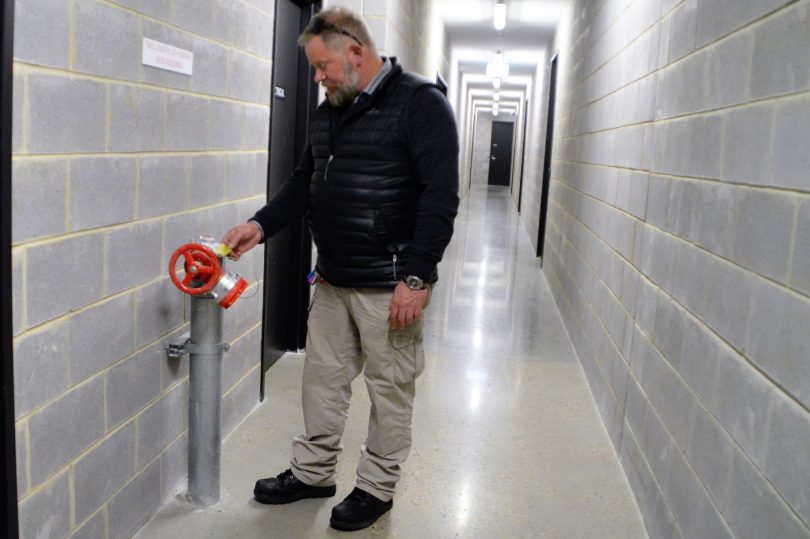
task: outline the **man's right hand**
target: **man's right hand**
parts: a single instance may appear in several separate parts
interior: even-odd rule
[[[257,245],[262,238],[262,232],[259,226],[253,222],[249,222],[239,225],[229,230],[222,239],[223,243],[233,250],[228,256],[237,261],[242,255],[250,250]]]

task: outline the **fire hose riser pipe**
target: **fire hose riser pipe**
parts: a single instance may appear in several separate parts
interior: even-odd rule
[[[188,499],[192,503],[202,505],[211,505],[220,499],[221,435],[221,387],[222,349],[215,353],[191,353],[190,360],[189,404],[189,453],[188,457],[189,473]],[[210,347],[216,350],[222,341],[223,311],[212,298],[201,296],[193,296],[191,302],[191,342],[198,344],[201,349]]]
[[[170,276],[177,288],[191,296],[190,334],[182,337],[180,342],[167,344],[168,356],[178,358],[186,353],[190,353],[188,439],[188,487],[187,500],[194,505],[212,505],[220,500],[221,442],[221,375],[223,353],[230,348],[222,339],[224,310],[231,306],[248,286],[246,281],[237,274],[224,272],[221,257],[227,254],[226,247],[216,244],[212,238],[201,238],[200,243],[189,243],[178,248],[170,258],[169,269]],[[183,266],[184,276],[179,275],[179,263]]]

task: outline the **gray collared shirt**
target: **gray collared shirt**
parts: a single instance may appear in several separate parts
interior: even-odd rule
[[[373,94],[376,89],[377,89],[384,78],[392,69],[392,63],[389,58],[385,57],[382,65],[380,69],[374,77],[368,84],[365,88],[362,93],[369,95]]]

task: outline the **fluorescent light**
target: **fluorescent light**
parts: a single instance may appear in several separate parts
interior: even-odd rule
[[[499,77],[495,77],[493,80],[493,86],[496,90],[497,89],[501,87],[501,78]]]
[[[493,116],[498,116],[499,113],[497,109],[493,109]]]
[[[499,101],[500,97],[500,95],[498,91],[495,91],[492,96],[494,101],[497,102]]]
[[[494,7],[494,21],[493,19],[494,28],[499,31],[505,29],[506,17],[506,4],[505,0],[498,0]]]
[[[502,64],[504,61],[504,53],[498,50],[495,54],[494,59],[494,63],[498,64]]]
[[[488,63],[486,66],[486,75],[489,77],[505,78],[509,76],[509,64],[501,63]]]

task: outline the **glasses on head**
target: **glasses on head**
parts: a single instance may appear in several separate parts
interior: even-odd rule
[[[342,34],[352,39],[358,43],[358,45],[363,46],[363,42],[351,33],[317,16],[310,21],[309,28],[309,32],[315,35],[319,35],[325,32],[330,32]]]

